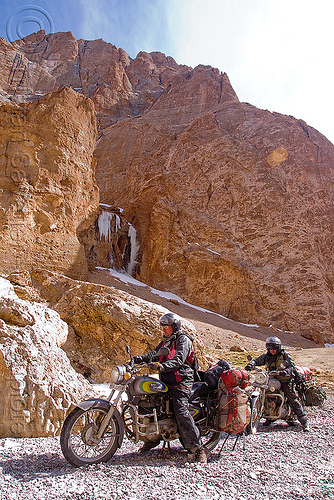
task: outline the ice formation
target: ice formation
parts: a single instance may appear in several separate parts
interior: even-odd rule
[[[132,275],[136,262],[137,264],[136,258],[140,247],[136,240],[136,231],[134,227],[130,224],[129,223],[129,228],[128,235],[130,239],[130,260],[127,267],[127,274]]]
[[[101,239],[103,235],[106,241],[111,241],[111,222],[115,217],[115,231],[117,232],[120,228],[121,224],[120,217],[116,214],[109,212],[105,211],[104,210],[100,216],[99,215],[98,221],[98,225],[100,237],[100,239]]]

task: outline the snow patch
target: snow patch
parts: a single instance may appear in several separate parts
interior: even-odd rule
[[[196,306],[185,301],[176,295],[170,292],[166,292],[155,289],[150,287],[144,283],[137,280],[131,276],[127,273],[117,271],[113,269],[97,268],[106,270],[114,277],[127,284],[133,284],[137,286],[146,286],[152,293],[169,300],[174,300],[182,304],[202,312],[210,314],[214,314],[216,316],[229,321],[229,318],[209,310]],[[237,323],[247,327],[253,328],[260,327],[256,324],[248,324],[238,322]]]
[[[13,298],[18,299],[18,298],[14,290],[14,289],[13,285],[9,281],[4,278],[0,277],[0,296],[4,298]]]

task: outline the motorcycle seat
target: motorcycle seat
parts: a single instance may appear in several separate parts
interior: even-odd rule
[[[192,387],[192,393],[190,399],[191,400],[197,399],[198,397],[203,398],[208,396],[212,389],[204,382],[195,382]]]

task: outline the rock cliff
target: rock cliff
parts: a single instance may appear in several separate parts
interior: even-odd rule
[[[320,134],[300,120],[258,109],[248,104],[231,101],[214,104],[194,118],[191,112],[179,115],[172,110],[175,102],[183,103],[182,99],[177,101],[172,89],[165,97],[164,112],[158,108],[160,100],[140,117],[120,122],[104,130],[96,149],[97,177],[103,202],[124,208],[124,214],[136,228],[140,247],[137,270],[139,279],[160,289],[171,290],[190,302],[210,309],[236,320],[247,323],[271,324],[284,330],[301,332],[306,337],[321,342],[333,342],[334,307],[333,284],[333,182],[334,146]],[[187,96],[188,88],[185,82],[182,89]],[[202,68],[196,77],[202,79]],[[112,169],[106,168],[112,161]]]
[[[116,210],[123,209],[122,215],[135,227],[140,247],[134,269],[140,279],[156,287],[175,292],[186,300],[214,310],[239,321],[264,324],[298,332],[319,342],[333,342],[334,309],[333,286],[333,178],[334,146],[324,137],[301,120],[258,109],[246,103],[240,103],[226,75],[208,66],[199,66],[194,69],[178,64],[171,58],[159,53],[140,53],[133,60],[122,50],[101,40],[90,41],[76,40],[71,33],[46,34],[42,31],[11,44],[2,39],[0,45],[0,86],[2,101],[29,102],[66,85],[91,98],[95,105],[99,134],[96,149],[96,178],[101,194],[101,201]],[[96,253],[83,231],[81,236],[91,263],[96,263]],[[29,182],[33,185],[36,174],[32,169]]]
[[[87,274],[87,263],[84,248],[80,241],[80,235],[86,232],[88,227],[92,225],[100,212],[98,188],[95,181],[94,161],[92,155],[95,147],[96,135],[96,124],[93,105],[91,101],[68,87],[46,96],[42,101],[17,105],[9,103],[0,104],[0,188],[0,247],[1,273],[7,273],[20,269],[31,269],[36,266],[54,269],[76,278],[85,278]]]

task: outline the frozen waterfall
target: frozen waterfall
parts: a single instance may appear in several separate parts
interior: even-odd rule
[[[105,240],[109,242],[110,240],[111,242],[111,222],[115,217],[115,230],[116,232],[120,229],[121,225],[120,217],[116,214],[109,212],[103,211],[101,215],[99,216],[98,221],[98,227],[100,236],[100,240],[104,235]]]
[[[98,220],[98,231],[99,229],[100,241],[103,236],[106,242],[111,242],[112,238],[112,233],[115,232],[117,233],[121,228],[121,220],[120,216],[114,213],[107,211],[103,211]],[[123,263],[124,261],[124,256],[129,254],[129,261],[126,267],[126,272],[131,276],[133,272],[137,262],[136,258],[140,247],[136,239],[136,231],[134,227],[129,223],[128,235],[130,248],[129,248],[127,244],[123,251]],[[110,255],[111,263],[111,267],[113,267],[113,259]],[[113,227],[113,221],[115,218],[115,223]],[[126,252],[126,247],[130,249]],[[117,241],[117,239],[113,242]]]
[[[134,227],[130,224],[129,225],[129,229],[128,234],[130,241],[130,260],[127,266],[127,274],[132,275],[135,266],[137,262],[136,260],[137,254],[139,250],[140,247],[136,240],[136,231]]]

